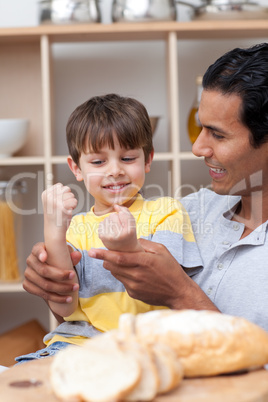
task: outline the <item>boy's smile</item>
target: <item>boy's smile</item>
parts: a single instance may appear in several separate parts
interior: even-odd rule
[[[143,185],[145,180],[145,174],[149,172],[153,156],[153,151],[150,155],[146,163],[144,153],[142,148],[132,149],[125,149],[120,146],[115,135],[114,142],[114,150],[107,145],[103,146],[97,153],[91,152],[90,150],[86,153],[82,152],[79,160],[80,168],[75,164],[70,156],[68,162],[69,166],[79,181],[84,181],[87,190],[95,198],[94,209],[94,213],[98,215],[102,215],[112,211],[114,204],[123,205],[129,207],[135,200],[137,194]]]
[[[130,184],[128,183],[115,183],[113,184],[108,184],[103,186],[103,188],[104,188],[115,193],[118,192],[119,192],[127,186]]]

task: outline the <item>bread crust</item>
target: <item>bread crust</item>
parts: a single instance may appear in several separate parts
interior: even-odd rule
[[[149,344],[157,342],[167,343],[176,353],[183,365],[185,377],[192,377],[209,376],[232,372],[244,369],[250,369],[262,366],[268,363],[268,334],[262,329],[256,325],[240,317],[236,317],[209,311],[182,310],[178,311],[170,310],[159,310],[136,316],[135,323],[135,332],[139,341]]]

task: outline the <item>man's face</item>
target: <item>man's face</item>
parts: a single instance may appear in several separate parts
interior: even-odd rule
[[[206,164],[209,168],[209,172],[212,179],[212,187],[215,192],[222,195],[233,194],[244,196],[250,195],[253,189],[261,189],[268,192],[268,143],[264,144],[259,148],[253,148],[250,142],[250,131],[241,123],[240,118],[241,99],[238,95],[232,94],[225,95],[217,91],[205,90],[203,91],[199,110],[199,119],[203,128],[192,149],[193,153],[197,156],[203,156]]]

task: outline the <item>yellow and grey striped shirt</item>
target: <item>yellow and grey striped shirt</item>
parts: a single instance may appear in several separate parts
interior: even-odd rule
[[[82,213],[73,217],[71,224],[67,233],[67,242],[82,253],[82,259],[76,267],[80,285],[79,296],[79,305],[74,313],[65,320],[56,330],[45,337],[45,342],[49,344],[59,341],[63,341],[80,345],[85,339],[106,331],[117,328],[120,314],[129,313],[137,314],[166,307],[153,306],[132,298],[128,295],[123,284],[111,275],[110,271],[104,269],[102,261],[89,258],[87,251],[91,248],[100,248],[104,247],[98,235],[98,225],[108,215],[96,216],[92,209],[87,213]],[[165,197],[154,200],[145,200],[139,195],[129,209],[135,218],[138,238],[144,238],[165,245],[170,252],[183,267],[188,268],[202,266],[202,261],[194,237],[189,217],[183,206],[173,198]]]

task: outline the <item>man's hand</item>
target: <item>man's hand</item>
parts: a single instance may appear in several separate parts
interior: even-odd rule
[[[180,265],[170,253],[165,246],[143,239],[138,240],[145,251],[135,253],[135,259],[132,253],[119,252],[100,249],[91,249],[88,253],[90,257],[100,259],[104,261],[103,266],[112,273],[113,276],[123,283],[128,293],[131,297],[152,305],[165,306],[174,309],[195,309],[199,310],[204,309],[219,311],[197,284],[186,274]]]
[[[78,289],[79,285],[71,283],[72,279],[74,278],[75,272],[70,270],[63,270],[46,264],[47,254],[43,243],[37,243],[33,248],[31,253],[27,259],[27,266],[24,275],[23,288],[28,292],[34,295],[41,297],[46,301],[50,301],[60,303],[69,303],[72,301],[70,297],[66,296],[69,293]],[[75,265],[81,260],[81,254],[78,252],[72,252],[71,255],[73,265]]]

